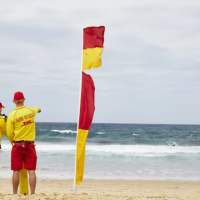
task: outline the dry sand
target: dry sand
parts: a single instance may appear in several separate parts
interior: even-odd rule
[[[38,181],[37,194],[30,196],[11,195],[11,185],[10,180],[0,180],[0,200],[16,200],[20,199],[41,200],[200,200],[200,182],[195,182],[187,181],[189,182],[177,181],[123,181],[119,180],[113,181],[86,180],[78,189],[79,190],[75,193],[72,192],[72,181],[48,180],[42,180]]]

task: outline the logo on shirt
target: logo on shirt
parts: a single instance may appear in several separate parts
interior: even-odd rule
[[[23,127],[24,126],[34,123],[33,122],[32,120],[28,120],[28,121],[21,122],[23,123]]]
[[[22,123],[23,126],[25,126],[29,125],[33,123],[33,119],[35,115],[32,113],[30,114],[29,114],[16,118],[16,122],[21,123]]]

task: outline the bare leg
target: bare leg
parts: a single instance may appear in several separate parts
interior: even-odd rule
[[[35,193],[36,183],[36,175],[35,171],[31,170],[28,171],[29,175],[29,182],[30,186],[31,194],[34,194]]]
[[[19,171],[13,171],[13,176],[12,180],[13,186],[13,194],[17,194],[19,183]]]

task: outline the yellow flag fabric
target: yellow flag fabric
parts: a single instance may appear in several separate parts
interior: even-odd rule
[[[76,183],[78,186],[82,182],[84,173],[84,169],[85,153],[85,148],[86,144],[89,131],[87,130],[82,129],[78,129],[77,140],[76,158]]]
[[[28,191],[29,193],[28,188],[28,173],[26,169],[24,169],[20,171],[20,194],[24,195],[28,195]]]
[[[88,48],[83,50],[83,55],[82,68],[83,70],[87,70],[93,68],[97,68],[101,66],[102,64],[102,58],[103,48],[102,48],[96,47],[98,48]]]

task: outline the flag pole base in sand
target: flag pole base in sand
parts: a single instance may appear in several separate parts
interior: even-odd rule
[[[77,193],[77,188],[76,184],[73,184],[73,188],[72,189],[73,193]]]

